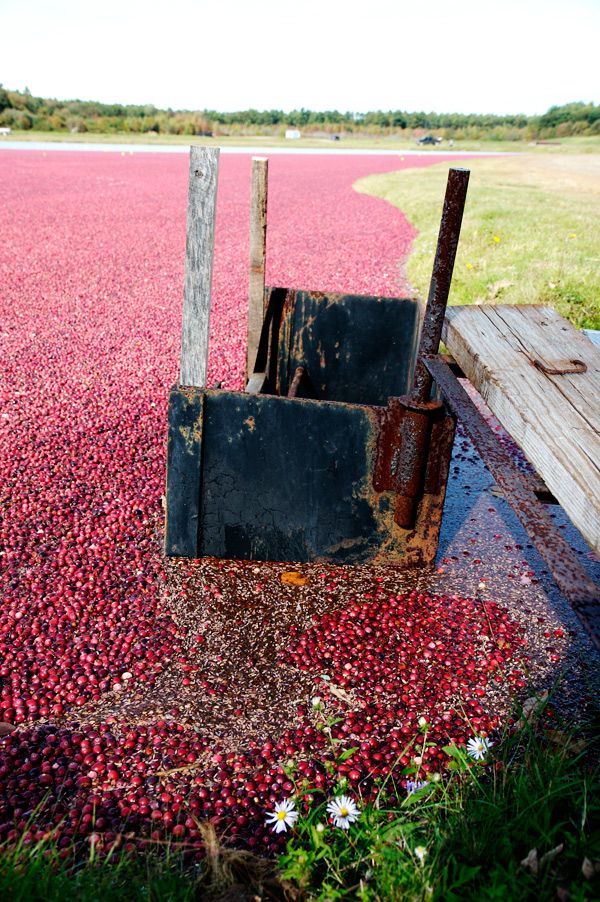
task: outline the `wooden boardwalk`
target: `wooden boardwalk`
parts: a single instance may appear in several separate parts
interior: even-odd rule
[[[509,433],[520,446],[547,486],[596,553],[600,554],[600,349],[552,309],[533,305],[482,305],[447,308],[443,339],[458,364]]]

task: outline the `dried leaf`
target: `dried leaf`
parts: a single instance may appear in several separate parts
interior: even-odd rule
[[[546,864],[550,862],[560,854],[561,854],[564,848],[564,844],[560,844],[560,845],[549,851],[544,854],[541,858],[539,862],[540,867],[542,867]]]
[[[296,571],[286,571],[281,574],[280,580],[284,584],[302,586],[309,583],[309,577],[302,574]]]
[[[541,709],[547,700],[549,691],[545,690],[539,695],[530,697],[523,702],[522,711],[523,716],[516,725],[517,729],[523,728],[527,723],[531,725],[534,724],[538,717]]]
[[[0,722],[0,737],[6,736],[17,728],[15,726],[7,722]]]
[[[334,684],[330,684],[328,688],[333,696],[349,704],[354,704],[355,700],[352,695]]]
[[[586,857],[584,858],[581,869],[583,875],[586,879],[591,880],[593,879],[595,875],[600,873],[600,862],[598,859],[593,861]]]
[[[539,867],[538,860],[537,849],[531,849],[525,859],[520,862],[521,867],[530,870],[533,874],[537,875]]]
[[[556,730],[545,730],[545,737],[554,745],[561,749],[573,754],[579,754],[587,748],[588,742],[582,739],[575,739],[567,733]]]
[[[525,859],[523,859],[520,863],[522,867],[530,871],[532,874],[537,875],[541,867],[550,862],[555,858],[563,851],[564,845],[560,843],[560,845],[547,852],[539,859],[537,849],[535,848],[530,851]]]

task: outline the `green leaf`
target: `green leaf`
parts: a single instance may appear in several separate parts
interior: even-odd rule
[[[339,754],[337,758],[338,763],[343,763],[351,757],[358,751],[358,746],[353,748],[347,749]]]
[[[468,763],[469,758],[465,750],[458,747],[454,745],[443,746],[443,751],[448,755],[460,762],[464,763]]]

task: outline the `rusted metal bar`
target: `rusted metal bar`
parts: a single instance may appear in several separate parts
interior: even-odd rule
[[[535,367],[548,375],[556,375],[579,374],[586,373],[588,368],[586,363],[577,359],[562,361],[560,365],[553,366],[549,365],[543,361],[536,358],[532,358],[532,362]]]
[[[306,368],[303,366],[298,366],[295,370],[287,395],[288,398],[314,398],[315,396]]]
[[[398,526],[407,529],[414,527],[418,502],[422,496],[433,424],[445,415],[442,402],[434,401],[416,405],[409,396],[390,397],[379,437],[377,461],[374,473],[374,488],[378,491],[393,490],[396,494],[394,519]]]
[[[300,366],[295,369],[294,373],[287,395],[288,398],[293,398],[297,397],[300,385],[305,373],[305,368]]]
[[[443,412],[442,404],[438,402],[430,402],[426,404],[417,404],[404,401],[405,412],[402,422],[400,437],[401,455],[396,477],[397,491],[394,520],[400,527],[412,528],[415,522],[417,505],[421,498],[428,456],[433,419],[433,414],[439,414]]]
[[[412,391],[412,397],[415,402],[424,402],[429,400],[432,383],[432,379],[423,360],[425,356],[436,354],[439,348],[460,232],[470,173],[468,169],[451,168],[449,172],[428,298],[421,333]]]
[[[539,501],[526,475],[521,472],[501,445],[494,437],[485,421],[464,389],[445,363],[436,354],[425,358],[423,362],[441,392],[447,405],[461,421],[487,467],[551,572],[559,588],[571,605],[596,647],[600,649],[600,589],[592,580],[580,563],[571,547],[557,529],[551,517]]]

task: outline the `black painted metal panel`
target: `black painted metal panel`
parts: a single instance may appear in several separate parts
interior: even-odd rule
[[[205,392],[199,554],[238,559],[312,561],[321,559],[342,563],[359,563],[372,559],[389,536],[393,525],[389,493],[374,493],[372,475],[378,427],[376,411],[350,405],[225,392]]]
[[[170,392],[168,416],[167,483],[167,513],[165,531],[165,554],[175,556],[196,557],[198,553],[200,483],[202,478],[201,458],[204,393],[198,389],[176,387]]]
[[[406,394],[412,381],[418,337],[419,315],[418,304],[415,300],[301,291],[288,292],[279,340],[278,357],[278,385],[280,394],[286,395],[297,366],[304,366],[317,398],[351,403],[385,406],[389,397]]]

